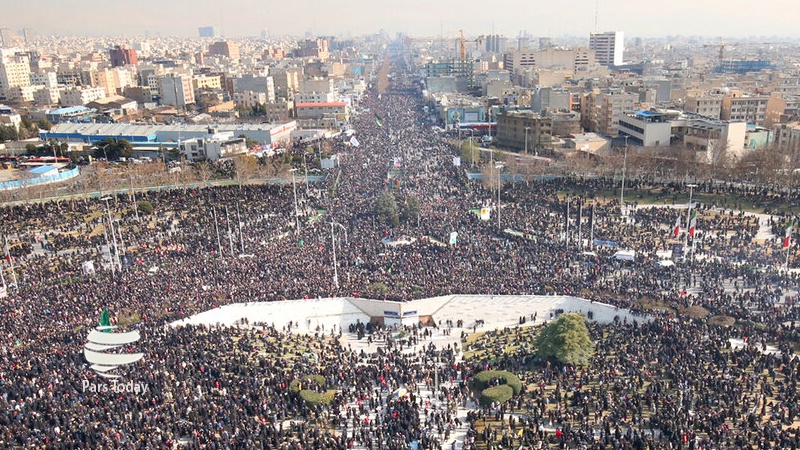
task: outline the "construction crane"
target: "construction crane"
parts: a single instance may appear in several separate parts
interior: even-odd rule
[[[713,44],[704,44],[703,46],[704,48],[715,47],[719,46],[719,57],[718,57],[720,66],[723,63],[724,51],[726,45],[728,45],[727,43],[719,42],[721,43]]]
[[[466,63],[466,43],[483,43],[482,39],[466,39],[463,30],[459,30],[459,37],[455,38],[414,38],[406,36],[405,40],[407,43],[416,42],[430,43],[437,42],[454,42],[458,45],[457,50],[459,54],[462,64]]]
[[[736,45],[736,46],[757,45],[772,45],[776,43],[770,42],[752,42],[732,43],[720,42],[715,44],[704,44],[703,46],[704,48],[713,47],[718,47],[718,62],[720,66],[723,64],[724,58],[724,52],[726,47]],[[759,58],[763,53],[763,48],[759,50]]]

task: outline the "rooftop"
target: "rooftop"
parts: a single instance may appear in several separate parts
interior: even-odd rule
[[[56,115],[61,115],[77,113],[84,112],[88,112],[90,109],[84,106],[78,105],[76,106],[69,106],[52,110],[47,114]]]
[[[321,102],[317,103],[299,103],[295,105],[295,108],[322,107],[342,107],[346,106],[346,102]]]

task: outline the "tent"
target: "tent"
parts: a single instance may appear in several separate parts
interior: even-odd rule
[[[612,256],[613,259],[627,261],[633,261],[635,258],[635,251],[633,250],[620,250],[615,253]]]

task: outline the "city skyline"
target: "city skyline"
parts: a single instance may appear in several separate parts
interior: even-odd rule
[[[274,36],[313,34],[341,36],[366,34],[383,30],[390,33],[402,32],[414,36],[452,36],[463,30],[467,35],[499,34],[514,37],[524,30],[536,37],[588,36],[591,31],[622,30],[629,37],[699,36],[744,38],[754,36],[797,38],[800,32],[793,21],[800,11],[800,4],[790,0],[763,0],[756,9],[747,0],[709,1],[674,0],[660,11],[642,7],[642,2],[630,0],[578,0],[570,10],[556,2],[528,2],[501,0],[490,3],[447,0],[436,2],[405,0],[395,2],[392,14],[386,15],[386,4],[362,0],[340,0],[336,2],[322,2],[318,0],[299,0],[270,9],[257,0],[233,0],[224,4],[211,0],[162,2],[142,0],[134,4],[104,0],[47,0],[33,3],[13,3],[5,6],[5,18],[0,25],[15,31],[24,28],[31,29],[35,35],[90,36],[198,36],[198,27],[215,26],[221,36],[232,37],[258,36],[263,30]]]

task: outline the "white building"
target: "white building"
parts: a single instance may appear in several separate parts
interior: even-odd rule
[[[294,99],[298,103],[327,103],[336,101],[336,95],[332,92],[302,92],[295,95]]]
[[[9,91],[13,88],[30,86],[30,62],[27,54],[15,49],[9,49],[0,51],[0,98],[17,101],[19,93]]]
[[[234,93],[255,92],[265,93],[267,97],[267,102],[275,102],[275,88],[274,81],[272,76],[266,76],[250,74],[244,74],[239,77],[233,79],[233,87]]]
[[[186,105],[195,103],[194,92],[191,76],[180,74],[171,74],[160,77],[160,82],[161,104],[166,105],[174,105],[177,107],[185,107]]]
[[[40,89],[34,92],[34,102],[38,105],[53,105],[59,103],[61,96],[61,91],[58,89],[54,89],[46,87],[36,86]]]
[[[30,75],[30,84],[38,86],[44,86],[51,89],[55,89],[58,87],[58,83],[57,76],[56,72],[31,72]]]
[[[245,138],[234,138],[234,132],[220,132],[212,128],[208,128],[208,137],[192,138],[180,142],[180,151],[182,156],[188,160],[195,161],[205,160],[214,161],[224,158],[246,153],[248,151]]]
[[[239,106],[250,109],[257,105],[264,105],[268,103],[267,93],[262,92],[246,91],[244,92],[234,92],[233,97],[233,101]]]
[[[613,32],[590,33],[590,41],[589,48],[595,51],[595,57],[598,63],[605,66],[619,66],[623,64],[624,40],[624,33],[621,31],[611,31]]]
[[[670,142],[672,126],[672,119],[677,118],[680,112],[669,113],[665,113],[653,111],[636,111],[624,115],[619,118],[618,128],[620,135],[629,137],[630,144],[648,147],[669,146]]]
[[[105,89],[100,87],[88,87],[84,88],[78,87],[64,89],[61,93],[61,101],[62,105],[84,105],[88,103],[105,97]]]

